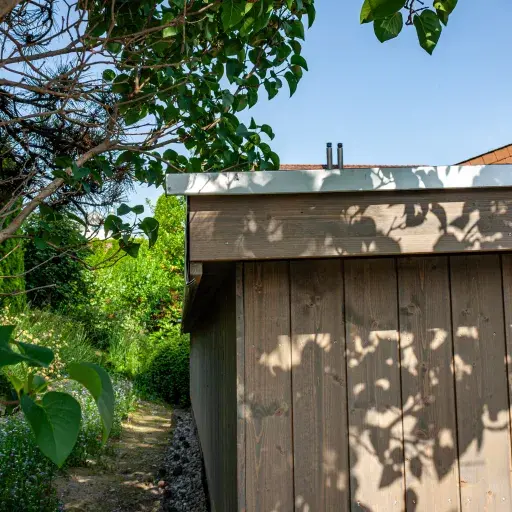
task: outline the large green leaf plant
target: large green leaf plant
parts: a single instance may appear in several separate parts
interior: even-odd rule
[[[27,366],[26,376],[23,380],[13,372],[7,374],[17,395],[17,400],[5,402],[5,405],[20,407],[33,432],[36,443],[43,454],[60,467],[64,464],[76,443],[81,423],[81,408],[77,400],[67,393],[50,389],[53,383],[37,373],[37,369],[48,368],[55,356],[51,349],[15,340],[13,336],[14,325],[0,326],[0,367],[22,364]],[[98,365],[90,363],[72,363],[67,367],[68,378],[78,381],[90,392],[97,404],[103,427],[103,442],[107,441],[113,423],[114,401],[114,391],[108,373]]]

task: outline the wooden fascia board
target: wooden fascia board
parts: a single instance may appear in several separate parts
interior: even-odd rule
[[[233,196],[190,196],[189,227],[189,261],[234,261],[388,255],[435,254],[512,250],[512,188],[459,190],[381,192],[377,194],[357,193]]]
[[[166,180],[166,190],[169,195],[201,196],[254,195],[340,193],[351,193],[357,191],[373,192],[390,191],[469,189],[512,187],[512,165],[483,165],[420,167],[374,168],[362,169],[273,171],[212,173],[182,174],[168,174]]]

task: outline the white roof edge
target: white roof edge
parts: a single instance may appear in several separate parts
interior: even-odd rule
[[[166,192],[170,195],[239,195],[284,194],[395,190],[431,190],[512,187],[512,165],[484,165],[421,167],[366,168],[356,169],[272,171],[212,173],[178,174],[168,174],[166,178]]]

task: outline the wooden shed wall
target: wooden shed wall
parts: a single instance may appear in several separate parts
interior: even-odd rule
[[[512,255],[472,255],[253,262],[243,263],[245,324],[242,356],[238,364],[244,366],[245,382],[240,398],[244,402],[243,419],[238,428],[239,458],[244,474],[239,476],[239,511],[256,512],[300,510],[304,512],[356,510],[361,511],[512,511],[509,368],[512,345]],[[201,397],[201,403],[217,408],[220,395]],[[220,336],[212,353],[223,350],[224,336]],[[209,346],[213,346],[210,332],[205,332]],[[232,405],[232,396],[222,398]]]
[[[205,304],[197,304],[203,313],[191,334],[190,374],[191,400],[202,448],[211,503],[213,512],[237,511],[237,453],[236,446],[237,424],[236,367],[235,264],[217,270],[213,269],[212,274],[203,276],[201,285],[209,289],[216,288],[215,296]],[[219,282],[220,275],[224,278]]]

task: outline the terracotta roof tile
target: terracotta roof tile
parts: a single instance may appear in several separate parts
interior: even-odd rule
[[[458,163],[455,165],[471,165],[492,164],[502,164],[506,163],[504,155],[507,150],[510,156],[512,156],[512,144],[509,144],[482,154],[475,156],[471,158]]]
[[[280,166],[280,170],[314,170],[327,169],[327,165],[317,164],[283,164]],[[374,168],[378,167],[383,168],[410,167],[420,167],[422,164],[410,165],[392,165],[384,164],[386,165],[378,164],[345,164],[343,168],[348,169]],[[338,168],[333,162],[333,169]]]

